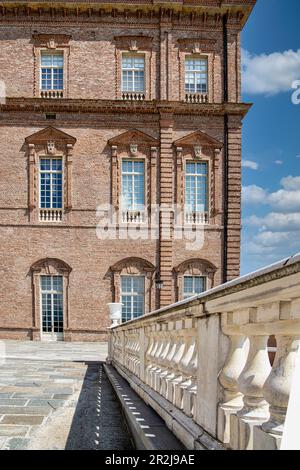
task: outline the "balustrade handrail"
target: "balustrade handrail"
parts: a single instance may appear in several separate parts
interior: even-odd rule
[[[173,418],[176,422],[174,429],[178,438],[190,448],[217,448],[218,444],[229,449],[279,449],[282,437],[296,357],[300,344],[300,253],[277,263],[188,299],[184,300],[111,328],[109,340],[109,360],[147,402],[169,423],[168,415],[170,407],[174,407]],[[275,335],[277,344],[274,364],[270,360],[268,342],[271,335]],[[204,444],[200,439],[204,432],[206,436]],[[191,444],[191,438],[196,439],[197,443]],[[207,438],[211,444],[207,447]]]

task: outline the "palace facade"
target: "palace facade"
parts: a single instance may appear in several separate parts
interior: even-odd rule
[[[241,83],[240,34],[256,0],[146,1],[15,1],[0,1],[0,160],[0,338],[45,340],[90,341],[105,339],[110,324],[107,302],[123,302],[123,322],[238,277],[240,266],[241,194],[241,141],[242,121],[250,105],[241,102]]]

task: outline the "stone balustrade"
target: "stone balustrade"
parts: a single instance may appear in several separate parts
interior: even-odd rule
[[[300,254],[284,261],[196,296],[110,329],[109,342],[109,360],[122,376],[126,378],[139,395],[158,412],[175,435],[190,449],[220,449],[248,450],[279,449],[282,438],[297,354],[300,342]],[[275,360],[271,366],[267,340],[275,335],[277,345]]]
[[[61,209],[40,209],[39,214],[39,220],[45,222],[61,222],[63,219],[63,210]]]

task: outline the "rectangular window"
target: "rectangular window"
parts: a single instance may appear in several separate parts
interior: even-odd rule
[[[145,311],[145,278],[142,276],[121,276],[121,301],[123,305],[122,308],[122,323],[138,317],[144,315]]]
[[[145,165],[143,161],[129,160],[122,160],[122,209],[130,211],[143,211],[145,208]]]
[[[63,276],[40,276],[41,298],[42,327],[42,333],[47,334],[57,334],[63,332]]]
[[[206,278],[201,276],[184,276],[183,296],[184,298],[185,299],[201,293],[205,291],[206,289]]]
[[[185,93],[208,93],[208,66],[207,59],[203,58],[186,58],[185,63]]]
[[[50,51],[41,51],[41,63],[40,82],[40,86],[41,90],[63,90],[64,72],[64,57],[62,51],[48,52]]]
[[[40,158],[40,209],[63,209],[63,179],[62,158]]]
[[[186,212],[191,213],[203,213],[208,212],[208,166],[207,162],[186,162],[185,189],[185,208]]]
[[[122,59],[122,92],[135,92],[144,93],[145,89],[145,57],[142,55],[133,55],[123,54]]]

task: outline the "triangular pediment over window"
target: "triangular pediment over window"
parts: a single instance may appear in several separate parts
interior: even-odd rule
[[[205,133],[200,131],[196,131],[181,138],[174,142],[175,147],[194,146],[201,145],[214,148],[215,149],[220,149],[223,147],[223,143]]]
[[[152,146],[157,146],[159,145],[159,141],[155,138],[143,132],[136,129],[132,129],[121,134],[109,140],[108,143],[110,145],[130,145],[131,143],[142,144]]]
[[[26,138],[25,141],[28,144],[43,144],[48,141],[53,141],[57,143],[70,144],[74,145],[77,139],[64,132],[51,126],[48,127],[37,132]]]

